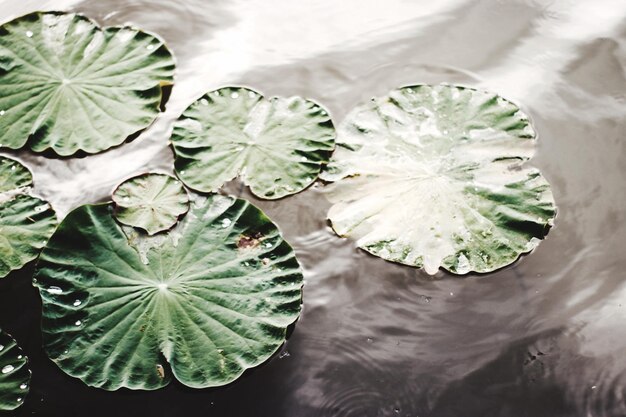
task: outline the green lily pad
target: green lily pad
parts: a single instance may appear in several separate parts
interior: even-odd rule
[[[12,159],[0,156],[0,278],[6,277],[12,270],[18,270],[38,256],[56,226],[56,215],[48,203],[42,199],[29,195],[27,187],[32,185],[32,176],[28,169],[18,162]]]
[[[269,358],[285,340],[287,326],[295,321],[301,309],[302,273],[293,251],[274,224],[258,209],[246,201],[217,195],[197,197],[185,218],[168,233],[151,236],[118,225],[113,218],[111,205],[88,205],[77,208],[62,222],[42,253],[34,279],[43,300],[43,331],[45,348],[49,356],[62,370],[92,386],[113,390],[123,387],[150,390],[168,385],[173,376],[185,385],[196,388],[224,385],[238,378],[244,370],[260,364]]]
[[[299,192],[314,182],[334,147],[335,131],[327,111],[317,104],[299,97],[266,99],[259,93],[247,88],[227,87],[206,94],[187,108],[175,124],[171,140],[175,154],[175,166],[178,177],[190,188],[204,192],[216,191],[225,183],[239,175],[244,182],[256,196],[268,199],[276,199]]]
[[[151,235],[169,229],[175,225],[181,215],[187,212],[189,208],[189,199],[185,190],[178,180],[166,174],[149,173],[134,177],[121,184],[114,192],[112,198],[116,205],[115,215],[118,221],[124,224],[146,230]]]
[[[535,134],[526,115],[514,104],[492,93],[462,87],[418,85],[399,89],[354,109],[339,127],[337,149],[322,178],[336,183],[329,186],[328,195],[333,205],[327,214],[337,234],[356,239],[358,247],[387,260],[423,268],[432,275],[441,267],[454,273],[489,272],[512,263],[522,254],[535,248],[551,227],[556,211],[549,185],[537,170],[524,164],[534,153]]]
[[[12,159],[0,156],[0,193],[1,193],[18,189],[32,185],[33,181],[32,175],[28,169],[17,161]]]
[[[14,339],[0,329],[0,411],[10,411],[15,409],[22,405],[25,397],[29,393],[30,385],[31,372],[28,367],[28,359],[23,353],[16,343]]]
[[[89,19],[81,15],[57,12],[34,12],[0,26],[0,146],[16,149],[28,145],[35,151],[40,152],[50,149],[60,155],[67,156],[77,152],[96,153],[120,144],[130,136],[146,128],[157,116],[162,97],[161,85],[171,84],[173,80],[174,60],[162,40],[154,35],[129,27],[113,27],[102,29]]]

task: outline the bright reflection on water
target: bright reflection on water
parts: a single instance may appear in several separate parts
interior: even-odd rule
[[[27,275],[3,281],[0,288],[0,327],[11,331],[31,355],[34,373],[31,393],[21,411],[22,415],[108,416],[123,408],[128,415],[245,416],[534,416],[625,416],[626,358],[626,288],[624,284],[626,232],[626,73],[626,3],[622,0],[555,1],[509,0],[382,1],[204,0],[86,0],[30,1],[6,0],[0,3],[2,21],[38,8],[82,11],[105,25],[131,23],[160,34],[168,43],[179,61],[177,79],[166,113],[136,140],[98,156],[66,160],[49,159],[22,152],[18,154],[35,172],[36,191],[48,199],[62,216],[79,204],[107,200],[115,184],[136,173],[158,168],[171,170],[172,154],[166,143],[173,120],[188,104],[208,90],[228,84],[250,85],[269,95],[305,95],[326,105],[337,123],[354,104],[404,84],[450,82],[488,88],[522,104],[533,119],[541,140],[534,162],[550,180],[559,209],[556,226],[536,251],[515,265],[488,276],[459,279],[440,273],[434,280],[415,270],[388,263],[355,250],[352,242],[336,238],[325,225],[326,201],[320,186],[278,202],[256,201],[280,226],[306,268],[305,310],[282,354],[225,389],[192,391],[175,384],[157,393],[108,393],[88,388],[61,373],[40,351],[39,302]],[[229,192],[251,196],[234,183]]]

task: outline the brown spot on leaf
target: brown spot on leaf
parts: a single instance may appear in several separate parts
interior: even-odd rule
[[[164,379],[165,377],[165,373],[164,368],[161,364],[157,364],[156,367],[158,375],[161,379]]]
[[[258,247],[260,243],[263,236],[260,232],[256,232],[249,235],[240,235],[237,241],[237,247],[240,249],[252,249]]]

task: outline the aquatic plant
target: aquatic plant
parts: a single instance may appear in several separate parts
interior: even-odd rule
[[[189,199],[186,191],[177,179],[169,175],[157,173],[148,173],[133,177],[125,181],[113,192],[112,199],[116,206],[115,217],[120,223],[145,230],[151,235],[169,229],[175,225],[179,218],[189,210]]]
[[[328,112],[317,104],[299,97],[284,98],[274,97],[267,99],[254,90],[240,87],[226,87],[207,93],[187,108],[175,124],[171,140],[175,154],[175,167],[178,177],[190,188],[204,192],[217,191],[223,184],[239,175],[255,196],[267,199],[278,199],[298,192],[315,182],[322,167],[327,161],[334,147],[335,131]]]
[[[337,235],[355,239],[359,247],[386,260],[424,268],[431,275],[441,267],[453,273],[489,272],[512,263],[519,255],[535,248],[551,227],[556,211],[549,185],[537,169],[525,165],[534,152],[535,133],[526,115],[513,103],[495,94],[464,87],[444,85],[417,85],[399,89],[354,108],[338,129],[337,149],[321,178],[332,182],[327,191],[333,205],[327,214]]]
[[[30,389],[30,383],[31,373],[28,367],[28,359],[23,353],[12,337],[0,329],[0,412],[13,410],[22,405],[24,400]]]
[[[293,251],[274,224],[258,209],[246,201],[212,194],[207,197],[195,196],[191,209],[180,223],[170,231],[153,236],[116,224],[111,204],[81,206],[70,213],[59,226],[41,255],[34,278],[43,300],[43,334],[46,353],[62,370],[91,386],[112,390],[124,387],[135,389],[155,389],[167,385],[174,377],[187,386],[198,388],[223,385],[233,381],[246,370],[267,360],[285,340],[287,327],[297,319],[301,308],[302,271]]]
[[[162,99],[162,87],[173,83],[174,59],[162,40],[155,35],[130,27],[112,27],[101,29],[95,22],[79,14],[56,12],[35,12],[3,24],[0,28],[0,146],[17,149],[27,145],[37,153],[50,149],[59,155],[68,156],[80,151],[97,153],[122,143],[130,136],[147,127],[157,117]]]
[[[0,278],[6,277],[11,271],[19,269],[36,258],[52,233],[57,223],[56,216],[50,205],[46,201],[31,195],[32,175],[28,169],[16,160],[2,156],[0,156]]]

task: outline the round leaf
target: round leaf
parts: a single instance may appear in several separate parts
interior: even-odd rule
[[[162,97],[161,86],[173,82],[174,60],[160,38],[127,26],[101,29],[92,21],[81,15],[56,12],[37,12],[20,17],[0,27],[0,145],[14,149],[21,148],[28,142],[33,150],[39,152],[50,149],[62,156],[72,155],[80,150],[89,153],[96,153],[120,144],[133,134],[147,127],[157,116]]]
[[[178,180],[168,175],[151,173],[137,176],[130,179],[121,184],[114,193],[112,197],[117,206],[115,216],[121,223],[146,230],[151,235],[169,229],[176,224],[179,217],[188,211],[189,205],[188,195]]]
[[[314,182],[334,147],[335,131],[327,111],[315,103],[299,97],[266,99],[257,92],[245,88],[227,87],[206,94],[187,108],[175,124],[171,140],[175,154],[175,166],[178,176],[188,187],[205,192],[215,191],[228,181],[239,175],[255,195],[268,199],[276,199],[299,192]]]
[[[527,117],[512,103],[494,94],[462,87],[418,85],[399,89],[354,109],[339,128],[337,149],[322,179],[337,182],[329,187],[329,197],[334,204],[327,215],[338,235],[355,238],[358,246],[387,260],[420,267],[432,275],[441,267],[455,273],[488,272],[512,263],[522,253],[532,250],[548,232],[556,212],[549,185],[537,170],[523,165],[533,154],[535,134]]]
[[[55,228],[56,224],[56,216],[49,204],[45,201],[27,194],[24,188],[32,184],[32,177],[28,169],[16,161],[0,156],[0,279],[6,276],[13,270],[17,270],[36,258]]]
[[[64,371],[89,385],[110,390],[126,387],[133,389],[155,389],[168,384],[172,375],[185,385],[196,388],[223,385],[235,380],[245,369],[256,366],[270,357],[285,340],[287,326],[295,321],[300,312],[302,277],[301,270],[291,247],[283,240],[277,228],[260,210],[243,200],[214,195],[206,199],[198,197],[181,223],[168,233],[151,236],[137,233],[131,228],[122,228],[115,222],[109,205],[82,206],[70,213],[58,228],[41,256],[35,278],[43,300],[43,330],[45,347],[49,356]]]
[[[0,329],[0,411],[8,411],[13,410],[22,405],[25,397],[29,393],[31,373],[28,367],[28,359],[17,345],[13,338]]]

